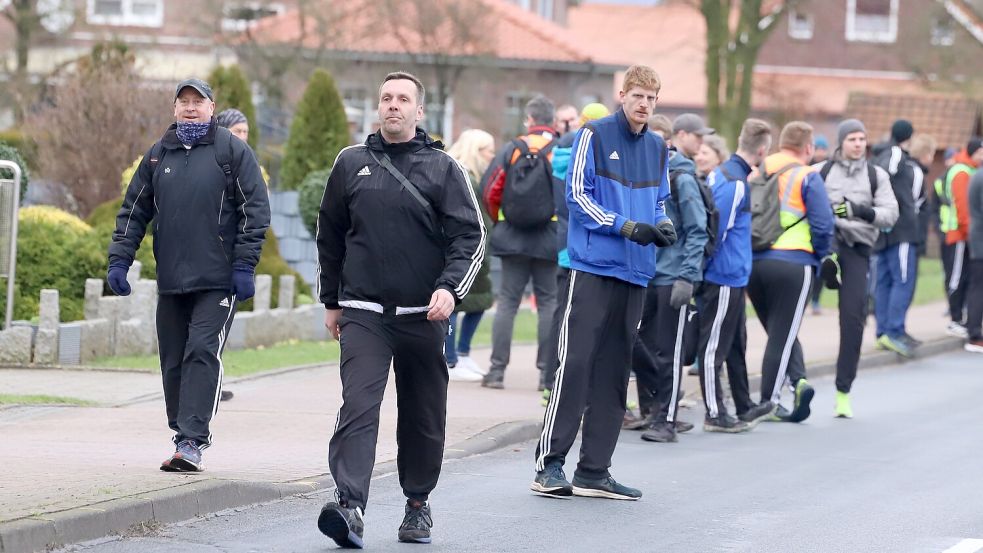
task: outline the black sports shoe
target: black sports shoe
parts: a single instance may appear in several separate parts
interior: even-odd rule
[[[771,415],[762,419],[762,422],[789,422],[790,412],[783,405],[779,404]]]
[[[226,390],[222,390],[220,394],[220,401],[226,401],[230,400],[234,397],[234,393],[231,391]]]
[[[642,433],[641,438],[646,441],[664,443],[677,442],[676,428],[674,424],[663,421],[658,421],[650,424],[648,428]]]
[[[567,480],[561,466],[557,464],[552,464],[547,466],[543,471],[539,471],[530,487],[532,491],[538,494],[550,497],[568,498],[573,495],[573,490],[571,485]]]
[[[322,533],[335,541],[337,545],[343,548],[353,548],[362,549],[364,545],[363,540],[364,525],[362,519],[362,513],[360,508],[348,508],[335,501],[330,501],[323,506],[318,519],[318,528]]]
[[[705,418],[702,431],[707,432],[732,433],[748,432],[752,427],[745,422],[737,419],[725,413],[720,413],[717,417],[713,418],[709,417]]]
[[[575,496],[637,501],[643,495],[640,490],[628,487],[618,483],[610,475],[604,478],[593,480],[584,479],[575,474],[573,481],[573,493]]]
[[[405,509],[405,515],[398,531],[398,539],[400,542],[413,543],[431,543],[431,529],[433,525],[430,505],[426,502],[422,502],[415,500],[408,500]]]
[[[806,420],[810,414],[810,404],[815,394],[814,388],[803,378],[796,383],[795,390],[795,397],[794,406],[788,418],[789,422],[797,423]]]
[[[924,343],[916,338],[915,338],[909,334],[905,333],[900,337],[901,341],[905,342],[909,347],[913,349],[919,347]]]
[[[753,427],[772,415],[776,409],[775,404],[769,401],[754,406],[737,416],[740,420],[747,423]]]
[[[483,377],[481,386],[494,389],[504,389],[504,372],[496,371],[491,371]]]
[[[688,432],[694,428],[693,424],[682,420],[678,420],[674,422],[675,428],[677,433],[684,433]]]

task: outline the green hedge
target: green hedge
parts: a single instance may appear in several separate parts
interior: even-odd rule
[[[12,161],[19,166],[22,174],[20,185],[20,198],[22,203],[26,193],[28,184],[30,177],[30,172],[28,164],[17,148],[5,142],[0,141],[0,160]],[[13,171],[8,169],[0,169],[0,179],[14,179]]]
[[[330,168],[313,171],[304,178],[301,184],[298,195],[298,208],[303,223],[310,233],[311,237],[316,237],[316,227],[319,210],[326,183],[331,171]]]

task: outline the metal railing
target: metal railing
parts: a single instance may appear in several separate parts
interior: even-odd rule
[[[0,160],[0,169],[7,169],[13,173],[13,179],[0,179],[0,277],[6,278],[7,284],[6,308],[4,330],[9,329],[12,321],[15,284],[16,256],[18,221],[18,208],[20,201],[20,187],[22,175],[19,165],[11,161]]]

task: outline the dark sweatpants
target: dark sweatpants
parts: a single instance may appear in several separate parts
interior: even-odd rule
[[[970,261],[970,279],[967,298],[968,308],[967,326],[970,340],[978,340],[983,339],[983,329],[980,328],[983,323],[983,259],[974,259]]]
[[[229,329],[232,324],[236,307],[235,297],[227,291],[216,290],[181,294],[159,295],[156,318],[163,386],[168,425],[175,433],[174,443],[193,438],[203,449],[211,444],[210,422],[218,409],[223,371],[221,356]]]
[[[550,464],[563,464],[583,419],[581,452],[576,474],[589,480],[607,476],[625,412],[632,349],[641,315],[645,288],[613,278],[599,276],[575,270],[571,274],[565,293],[568,305],[563,314],[559,346],[560,363],[555,384],[544,418],[544,426],[536,451],[536,470],[540,471]]]
[[[397,398],[397,467],[400,484],[407,498],[425,502],[436,485],[441,467],[445,435],[448,372],[443,355],[444,339],[447,333],[447,321],[429,321],[418,316],[389,316],[365,310],[344,308],[341,320],[341,363],[340,368],[343,402],[329,446],[329,467],[336,484],[339,500],[349,506],[365,509],[375,459],[381,407],[391,363],[394,369]]]
[[[959,242],[947,247],[951,249],[951,260],[947,273],[947,290],[950,316],[952,321],[961,324],[966,324],[965,313],[967,305],[967,293],[970,282],[970,265],[969,250],[966,242]]]
[[[641,404],[650,408],[653,421],[675,422],[678,404],[677,397],[681,384],[682,373],[683,335],[686,312],[684,308],[674,309],[669,306],[672,286],[649,286],[646,290],[641,322],[632,355],[632,367],[636,375]]]
[[[698,303],[700,310],[699,367],[700,383],[709,419],[727,414],[723,393],[720,383],[720,372],[726,357],[732,350],[742,321],[744,288],[722,286],[705,281],[700,288]],[[734,375],[735,370],[730,370],[731,386],[743,384],[746,391],[747,383],[747,375]]]
[[[747,291],[753,306],[767,334],[767,340],[762,363],[761,402],[771,401],[777,404],[780,400],[781,388],[787,376],[793,385],[806,376],[802,349],[797,336],[809,296],[814,275],[814,267],[774,259],[754,260]]]
[[[557,294],[554,312],[552,317],[549,337],[548,358],[543,379],[544,387],[549,390],[553,389],[556,371],[559,365],[559,359],[558,354],[560,330],[564,312],[567,304],[566,290],[571,271],[567,268],[558,267],[557,274]]]
[[[748,411],[755,405],[750,396],[746,358],[747,342],[746,296],[744,288],[739,295],[738,319],[737,330],[731,347],[726,357],[726,368],[732,396],[735,406],[736,414],[740,415]]]
[[[868,288],[871,248],[861,244],[850,246],[841,243],[838,247],[838,260],[841,271],[841,286],[838,291],[839,303],[839,325],[840,329],[839,346],[836,369],[836,390],[845,393],[849,393],[856,374],[862,346],[864,328],[868,313],[867,292]]]

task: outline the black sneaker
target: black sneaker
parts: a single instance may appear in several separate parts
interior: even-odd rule
[[[650,424],[647,430],[642,433],[641,438],[646,441],[662,443],[669,443],[677,441],[676,428],[674,424],[663,421],[658,421]]]
[[[550,464],[542,471],[537,472],[536,476],[529,488],[535,493],[549,497],[553,497],[568,498],[573,495],[573,490],[571,485],[567,480],[561,466],[556,464]]]
[[[408,500],[405,509],[405,515],[398,531],[398,541],[408,543],[420,543],[427,544],[431,543],[431,529],[433,525],[430,505],[426,502],[422,502],[415,500]]]
[[[752,428],[747,423],[731,416],[725,413],[720,413],[717,417],[713,418],[708,417],[704,419],[703,432],[733,433],[740,433],[749,431]]]
[[[747,423],[753,427],[769,417],[773,414],[776,408],[772,402],[765,402],[760,404],[752,406],[751,408],[737,416],[740,420]]]
[[[810,414],[810,404],[815,394],[814,388],[808,383],[806,379],[801,379],[796,383],[795,390],[795,397],[794,406],[788,418],[789,422],[797,423],[806,420]]]
[[[909,334],[905,333],[899,338],[904,342],[911,348],[916,348],[922,345],[924,343],[916,338],[915,338]]]
[[[481,386],[494,389],[504,389],[504,376],[503,372],[495,371],[491,371],[483,377]]]
[[[227,401],[231,400],[234,396],[234,392],[226,390],[222,390],[220,394],[220,401]]]
[[[635,415],[631,409],[626,409],[621,428],[624,430],[642,430],[648,427],[650,422],[647,418]]]
[[[337,545],[343,548],[356,548],[361,550],[364,546],[363,539],[364,525],[362,519],[362,513],[360,508],[348,508],[335,501],[330,501],[323,506],[318,519],[318,529],[325,535],[335,541]]]
[[[775,409],[771,415],[766,417],[762,419],[762,422],[789,422],[790,413],[787,408],[779,404]]]
[[[675,421],[675,428],[677,433],[684,433],[688,432],[694,428],[694,424],[681,420],[677,420],[679,421]]]
[[[575,475],[573,481],[573,495],[584,497],[590,497],[632,501],[637,500],[642,497],[642,491],[622,485],[617,482],[610,476],[601,479],[593,480],[584,479]]]
[[[160,470],[168,472],[199,472],[203,470],[202,457],[201,451],[197,442],[193,440],[182,440],[177,445],[175,453],[167,460],[162,463]]]

